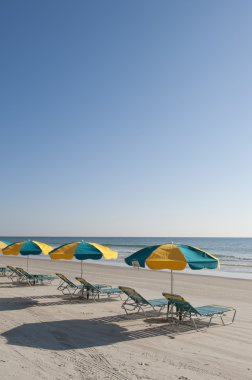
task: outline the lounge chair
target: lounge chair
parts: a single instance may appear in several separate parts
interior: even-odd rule
[[[61,291],[64,295],[70,295],[71,297],[75,295],[77,291],[80,293],[82,292],[83,286],[81,285],[77,285],[75,284],[64,275],[60,273],[55,273],[58,278],[60,278],[61,281],[57,289]]]
[[[139,261],[135,260],[132,260],[132,267],[136,269],[140,269],[140,266]]]
[[[197,331],[196,321],[199,321],[205,318],[209,318],[208,328],[210,326],[213,318],[216,317],[220,317],[223,325],[227,325],[233,323],[236,315],[236,311],[233,307],[229,307],[217,305],[209,305],[197,307],[193,307],[189,302],[179,295],[167,293],[162,294],[169,303],[169,308],[166,310],[168,315],[170,310],[173,316],[174,313],[172,311],[173,307],[176,309],[176,313],[178,317],[178,322],[180,322],[188,319],[192,321],[194,326]],[[233,314],[230,322],[225,323],[223,319],[227,312],[232,312]]]
[[[30,285],[34,285],[39,283],[43,283],[45,281],[50,282],[57,277],[55,277],[47,275],[34,275],[27,272],[21,268],[17,267],[9,266],[7,266],[10,271],[10,275],[9,276],[12,281],[16,281],[19,283],[25,283]]]
[[[50,283],[56,278],[55,276],[40,274],[31,274],[26,271],[22,268],[18,267],[14,268],[20,273],[22,277],[21,277],[20,281],[23,282],[27,282],[29,285],[44,284],[45,282]]]
[[[0,276],[4,277],[8,275],[9,273],[10,275],[10,269],[6,267],[0,267]]]
[[[10,271],[9,278],[13,281],[22,282],[22,280],[24,277],[24,275],[14,267],[10,265],[7,266],[7,267]]]
[[[121,290],[117,287],[118,288],[113,288],[109,285],[103,284],[92,284],[80,277],[76,277],[76,280],[80,282],[82,285],[82,294],[86,296],[87,300],[91,295],[94,301],[95,300],[101,296],[106,296],[109,298],[113,298],[120,297],[121,299]]]
[[[122,307],[126,313],[127,314],[129,314],[129,312],[132,312],[137,309],[136,313],[142,311],[147,318],[147,314],[145,313],[145,309],[147,308],[151,308],[154,312],[160,314],[163,309],[164,308],[168,306],[168,301],[162,298],[163,299],[155,299],[147,300],[132,288],[129,287],[119,286],[119,288],[122,292],[126,294],[128,298],[123,302]]]

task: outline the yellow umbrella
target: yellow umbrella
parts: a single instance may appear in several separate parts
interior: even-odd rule
[[[12,243],[5,241],[0,241],[0,253],[2,253],[2,249],[6,247]]]
[[[83,272],[82,267],[82,261],[89,259],[98,260],[102,258],[108,259],[115,259],[118,257],[118,253],[105,246],[95,243],[80,241],[74,242],[63,245],[57,248],[50,252],[50,257],[53,259],[62,259],[67,260],[76,259],[81,261],[81,277]]]
[[[28,241],[17,242],[9,245],[2,250],[3,255],[17,255],[21,254],[23,256],[27,256],[27,272],[28,270],[28,260],[30,255],[34,255],[47,254],[54,249],[50,246],[42,242],[27,240]]]
[[[171,269],[171,293],[173,293],[173,270],[183,270],[188,265],[193,270],[199,270],[204,268],[211,269],[219,268],[219,259],[213,255],[198,248],[183,244],[178,244],[169,243],[146,247],[125,258],[125,262],[132,266],[134,262],[138,262],[139,266],[144,268],[146,266],[154,270]]]

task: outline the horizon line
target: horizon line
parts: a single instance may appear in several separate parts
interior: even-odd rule
[[[217,238],[223,239],[226,238],[232,238],[237,239],[235,238],[251,239],[252,237],[252,236],[187,236],[177,235],[171,236],[173,235],[167,236],[129,236],[119,235],[111,236],[107,235],[107,236],[103,235],[97,236],[99,235],[0,235],[0,237],[25,237],[30,238],[34,237],[51,238],[55,237],[64,238],[69,238],[67,237],[76,238],[80,237],[107,238]]]

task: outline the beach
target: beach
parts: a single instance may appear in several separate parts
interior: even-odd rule
[[[0,305],[0,380],[252,380],[252,251],[251,104],[252,58],[250,37],[252,33],[252,1],[148,1],[56,0],[52,1],[13,0],[1,2],[1,124]]]
[[[151,317],[147,320],[141,315],[127,319],[121,307],[121,299],[107,301],[102,299],[97,302],[74,299],[64,296],[57,290],[57,279],[51,285],[35,286],[14,286],[8,277],[0,277],[1,344],[0,349],[1,379],[70,379],[178,379],[182,380],[215,379],[252,379],[252,355],[251,351],[252,331],[252,311],[251,300],[252,282],[248,280],[235,279],[175,273],[174,291],[190,301],[195,306],[210,304],[232,306],[237,309],[236,319],[232,325],[221,326],[218,319],[214,320],[217,324],[209,328],[201,327],[198,332],[190,324],[173,325],[164,321],[164,318]],[[168,272],[139,270],[131,268],[92,264],[84,264],[84,276],[89,282],[108,283],[114,286],[123,285],[133,287],[146,298],[160,298],[163,291],[170,291],[170,276]],[[73,279],[80,274],[80,263],[39,260],[29,260],[29,273],[50,273],[61,272]],[[26,261],[22,258],[12,257],[1,257],[1,265],[21,265],[25,268]]]

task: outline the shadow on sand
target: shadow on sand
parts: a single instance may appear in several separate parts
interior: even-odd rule
[[[18,297],[4,298],[0,298],[0,311],[15,310],[19,310],[27,308],[36,306],[37,307],[54,306],[67,305],[80,304],[84,305],[85,304],[93,303],[96,301],[76,297],[72,298],[68,296],[53,296],[50,295],[46,296],[40,296]],[[101,298],[96,302],[98,303],[109,302],[113,302],[117,300],[110,298]],[[39,301],[44,299],[44,302]]]
[[[38,301],[33,300],[29,297],[13,297],[11,298],[1,298],[0,301],[0,311],[23,310],[22,309],[33,307],[38,305]]]
[[[196,331],[190,324],[181,324],[179,327],[173,324],[164,323],[157,326],[150,326],[146,323],[146,327],[137,330],[131,331],[124,327],[112,322],[110,317],[85,320],[78,319],[36,323],[23,324],[4,333],[1,335],[6,339],[8,344],[51,350],[66,350],[73,349],[88,348],[100,346],[104,346],[126,341],[132,341],[151,337],[164,336],[174,339],[176,335]],[[114,321],[119,320],[123,316],[114,316]],[[205,329],[206,324],[201,324],[199,329]]]

